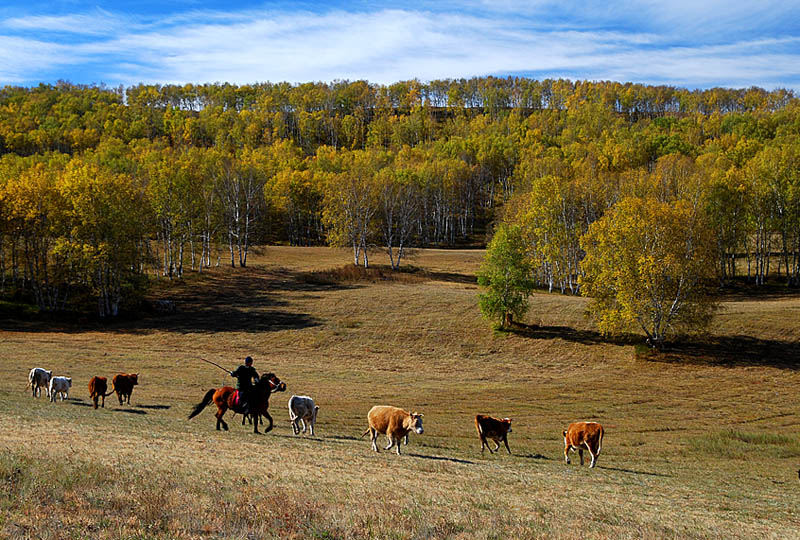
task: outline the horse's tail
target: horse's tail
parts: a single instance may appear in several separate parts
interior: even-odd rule
[[[188,418],[189,420],[199,414],[207,405],[213,401],[213,396],[217,389],[210,389],[205,395],[202,401],[194,407]]]

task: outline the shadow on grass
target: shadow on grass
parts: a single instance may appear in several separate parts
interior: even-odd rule
[[[473,465],[477,462],[462,459],[445,457],[443,456],[425,455],[413,453],[408,453],[404,455],[407,455],[413,457],[431,460],[438,461],[445,461],[460,464],[466,464]]]
[[[153,405],[137,405],[135,406],[136,408],[152,410],[164,410],[169,409],[172,407],[170,405],[166,405],[157,404]]]
[[[604,343],[606,344],[631,345],[642,342],[644,338],[634,335],[624,335],[616,337],[612,337],[604,336],[599,332],[592,330],[581,330],[566,326],[561,326],[529,325],[522,323],[514,322],[512,328],[504,331],[523,337],[531,339],[556,339],[556,338],[588,345]]]
[[[630,474],[651,476],[660,477],[671,478],[672,475],[661,473],[657,473],[645,471],[639,471],[627,469],[597,465],[595,466],[599,469],[614,471],[626,473]]]
[[[516,457],[525,458],[525,459],[542,460],[552,460],[552,458],[539,454],[518,454],[520,455],[516,455]]]
[[[580,330],[564,326],[542,326],[514,323],[514,327],[507,332],[531,339],[559,339],[588,345],[605,343],[609,344],[637,346],[637,357],[641,360],[656,362],[707,365],[717,365],[730,367],[753,366],[762,366],[796,370],[800,368],[800,341],[781,341],[741,335],[731,336],[699,336],[685,337],[668,344],[660,350],[650,349],[644,344],[644,337],[630,334],[611,338],[592,330]]]
[[[143,415],[149,414],[145,411],[139,410],[131,408],[125,408],[121,409],[118,408],[114,409],[109,409],[115,412],[120,412],[132,414]]]

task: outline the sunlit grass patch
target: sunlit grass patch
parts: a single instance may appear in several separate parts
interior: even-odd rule
[[[689,447],[692,451],[706,454],[735,459],[744,459],[756,453],[762,456],[778,458],[800,457],[800,442],[794,437],[778,433],[748,433],[731,429],[689,439]]]

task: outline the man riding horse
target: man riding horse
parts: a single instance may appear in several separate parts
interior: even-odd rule
[[[236,370],[228,372],[231,376],[237,379],[236,388],[239,394],[239,398],[242,409],[242,413],[246,416],[251,414],[251,409],[250,404],[252,397],[253,385],[259,381],[259,377],[257,372],[253,366],[253,358],[248,355],[245,359],[244,364],[239,366]]]

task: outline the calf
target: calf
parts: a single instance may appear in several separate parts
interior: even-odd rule
[[[483,454],[484,448],[488,448],[491,453],[498,450],[500,441],[504,442],[509,454],[511,454],[507,439],[507,434],[511,432],[511,418],[497,419],[489,416],[478,414],[475,418],[475,424],[481,443],[481,453]],[[494,450],[492,450],[486,438],[493,440],[496,446]]]
[[[294,435],[301,433],[300,424],[302,422],[302,433],[306,433],[306,422],[310,427],[310,433],[313,437],[317,414],[319,407],[315,405],[313,399],[307,396],[302,396],[292,395],[288,403],[289,413]]]
[[[41,388],[44,388],[47,396],[49,399],[49,384],[52,376],[52,372],[39,367],[30,369],[27,388],[31,388],[33,397],[39,397],[41,394]]]
[[[61,401],[69,397],[69,390],[71,387],[71,378],[67,377],[60,376],[56,377],[51,377],[49,385],[49,395],[51,403],[56,401],[56,396],[59,395]]]
[[[94,408],[97,409],[100,398],[102,398],[102,406],[104,409],[104,404],[105,398],[113,393],[113,391],[106,393],[107,389],[107,377],[94,376],[89,382],[88,389],[89,387],[90,397],[93,402]]]
[[[120,405],[123,405],[123,401],[127,398],[127,403],[130,404],[130,400],[133,389],[134,386],[138,384],[138,374],[131,374],[119,373],[112,378],[113,391],[117,393]]]
[[[577,449],[579,453],[581,467],[584,463],[583,452],[584,447],[588,450],[591,456],[590,468],[593,468],[602,449],[602,443],[604,432],[603,428],[599,423],[593,422],[577,422],[569,425],[567,430],[563,431],[565,446],[564,452],[566,464],[570,464],[569,451],[573,449]]]
[[[394,406],[374,406],[368,413],[369,428],[363,433],[362,438],[367,432],[371,434],[372,449],[378,453],[376,442],[379,433],[385,434],[389,442],[384,450],[388,450],[395,446],[397,455],[400,455],[400,441],[412,430],[419,434],[423,434],[422,413],[410,413]]]

